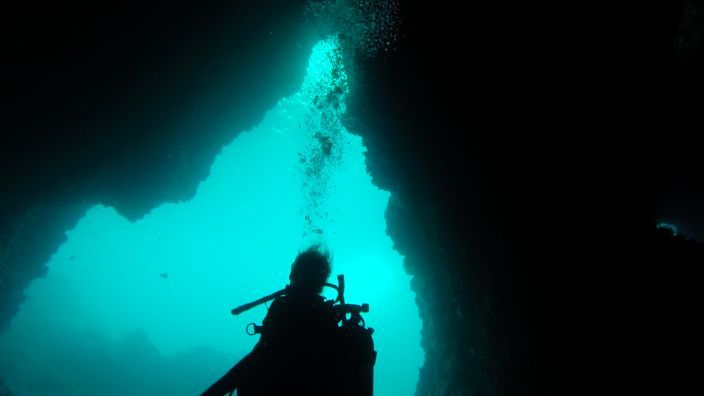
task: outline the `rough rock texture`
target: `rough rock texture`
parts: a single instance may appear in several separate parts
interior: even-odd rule
[[[691,394],[702,392],[695,370],[701,350],[698,338],[696,266],[702,259],[700,244],[655,233],[655,220],[672,218],[693,234],[702,235],[703,165],[702,102],[701,2],[660,2],[617,4],[584,3],[556,6],[533,2],[467,3],[464,11],[446,4],[404,3],[402,35],[395,51],[366,62],[364,85],[357,93],[351,122],[362,119],[370,169],[379,185],[397,193],[388,212],[390,232],[414,277],[424,321],[424,344],[428,357],[419,386],[419,395],[496,395]]]
[[[137,219],[163,202],[189,199],[206,176],[215,154],[239,132],[253,127],[280,98],[298,89],[315,37],[304,29],[303,1],[270,1],[255,2],[214,1],[185,4],[166,1],[87,5],[80,2],[63,2],[36,8],[31,3],[7,10],[11,20],[3,26],[2,134],[0,138],[0,262],[0,328],[6,326],[21,300],[21,291],[34,278],[45,274],[44,264],[85,209],[96,202],[113,206],[128,219]]]
[[[390,50],[372,58],[360,57],[360,83],[350,101],[349,129],[361,132],[369,149],[368,164],[377,184],[395,193],[388,211],[389,231],[412,273],[423,320],[423,340],[428,359],[419,384],[419,395],[534,395],[701,394],[696,359],[700,357],[696,265],[702,262],[701,244],[655,230],[654,222],[664,216],[679,219],[691,235],[704,239],[702,128],[702,2],[692,1],[562,4],[559,8],[538,2],[441,3],[403,2],[401,35]],[[224,2],[181,5],[170,2],[87,7],[62,3],[54,9],[25,7],[3,26],[3,93],[0,192],[0,323],[7,324],[28,281],[43,273],[42,265],[86,207],[97,202],[113,205],[129,218],[137,218],[159,203],[189,198],[222,144],[256,122],[267,108],[298,86],[313,38],[302,32],[301,1]]]

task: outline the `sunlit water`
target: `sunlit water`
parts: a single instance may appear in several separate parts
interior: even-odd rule
[[[0,336],[0,375],[17,395],[82,394],[195,394],[215,380],[255,344],[257,338],[245,335],[246,323],[261,321],[267,311],[264,305],[235,318],[229,314],[229,309],[284,287],[296,253],[319,241],[333,253],[333,273],[346,275],[348,302],[370,304],[371,310],[366,316],[367,324],[373,328],[378,358],[375,370],[376,395],[413,395],[424,356],[420,344],[420,320],[408,277],[385,229],[384,213],[390,194],[373,186],[366,170],[361,139],[345,130],[339,121],[348,87],[334,38],[315,46],[301,91],[280,101],[254,130],[243,132],[216,157],[208,177],[190,202],[163,204],[135,223],[126,220],[112,208],[98,205],[88,211],[48,263],[48,276],[35,281],[26,291],[27,299],[6,333]]]

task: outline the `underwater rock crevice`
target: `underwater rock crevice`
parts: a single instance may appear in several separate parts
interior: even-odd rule
[[[680,58],[683,74],[671,73],[670,41],[673,5],[599,6],[552,13],[547,5],[472,4],[470,12],[405,2],[404,35],[396,51],[363,61],[364,83],[350,96],[349,129],[360,133],[368,150],[368,167],[377,185],[395,194],[387,212],[389,233],[406,260],[424,324],[422,337],[427,359],[418,384],[418,395],[475,394],[569,394],[694,393],[700,386],[690,348],[702,332],[691,316],[698,311],[694,271],[702,256],[699,243],[653,233],[655,221],[677,198],[666,186],[674,178],[691,203],[701,202],[700,140],[687,138],[701,129],[697,92],[701,84],[701,49],[685,48],[692,57]],[[64,110],[99,95],[90,90],[46,114],[32,125],[24,124],[38,109],[24,89],[42,93],[46,79],[35,83],[16,63],[13,73],[18,77],[10,92],[19,98],[1,147],[4,174],[0,207],[0,324],[7,323],[19,301],[20,291],[34,278],[84,206],[62,206],[68,202],[105,202],[134,220],[159,203],[188,198],[218,149],[238,130],[245,130],[273,103],[296,86],[297,72],[276,67],[300,58],[303,66],[308,41],[291,48],[289,36],[245,55],[255,62],[241,67],[224,62],[243,78],[241,89],[219,91],[188,103],[150,101],[128,119],[144,127],[125,135],[120,120],[137,95],[106,99],[86,123],[54,125]],[[299,22],[282,2],[256,2],[264,11],[237,31],[254,30],[257,38],[287,36]],[[163,85],[166,99],[217,74],[207,73],[181,87]],[[75,74],[50,98],[47,106],[60,104]],[[45,70],[44,59],[29,59],[30,71]],[[688,14],[685,32],[697,32],[697,19]],[[282,80],[249,78],[261,69]],[[184,122],[186,129],[155,128],[166,118],[170,126]],[[24,225],[38,229],[34,238],[21,237]],[[140,29],[121,44],[134,45]],[[44,48],[36,36],[27,48]],[[216,110],[198,111],[215,103],[226,103]],[[701,213],[692,204],[679,213]],[[268,93],[250,102],[251,91]],[[687,86],[673,92],[668,84]],[[687,112],[687,126],[677,117]],[[26,49],[11,54],[21,59]],[[232,107],[241,111],[224,115]]]

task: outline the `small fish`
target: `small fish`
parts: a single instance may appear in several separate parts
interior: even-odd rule
[[[164,279],[167,279],[169,275],[167,274],[169,273],[163,272],[159,274],[160,277]]]

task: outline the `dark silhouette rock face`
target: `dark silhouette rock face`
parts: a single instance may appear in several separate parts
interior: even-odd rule
[[[199,182],[206,177],[213,158],[238,132],[252,128],[280,98],[295,91],[300,84],[315,37],[304,29],[303,1],[230,2],[219,1],[180,5],[161,2],[124,2],[110,7],[90,6],[77,2],[43,6],[37,11],[30,5],[18,6],[2,34],[6,51],[3,56],[3,131],[0,142],[0,284],[0,327],[5,327],[21,299],[21,292],[30,280],[45,273],[45,263],[86,208],[97,203],[113,206],[128,219],[135,220],[163,202],[184,200],[192,197]]]
[[[576,4],[557,9],[548,4],[466,3],[462,9],[421,2],[403,2],[400,34],[392,50],[358,58],[358,84],[349,103],[348,129],[362,133],[368,150],[368,165],[377,185],[394,193],[387,215],[389,230],[412,275],[424,324],[423,341],[427,357],[418,388],[419,395],[700,394],[696,362],[700,352],[696,269],[704,257],[700,243],[656,229],[655,222],[664,217],[684,219],[680,226],[698,239],[704,237],[702,130],[702,6],[700,1],[619,4]],[[2,164],[0,208],[0,323],[7,325],[29,280],[41,275],[43,264],[88,204],[110,204],[133,220],[160,203],[190,198],[220,146],[256,122],[278,99],[297,88],[314,38],[303,30],[302,2],[268,1],[244,6],[226,2],[180,8],[170,3],[89,10],[67,6],[30,17],[26,9],[8,28],[9,56],[3,58],[5,102],[0,160]]]
[[[351,108],[363,125],[371,171],[379,185],[397,193],[387,214],[391,236],[408,259],[424,321],[424,345],[428,355],[419,386],[419,394],[589,394],[690,393],[701,388],[693,371],[698,341],[695,264],[702,258],[700,244],[656,233],[655,219],[678,217],[694,235],[700,235],[704,183],[695,174],[704,169],[701,156],[693,153],[702,149],[701,97],[696,93],[702,89],[701,2],[616,5],[582,4],[556,9],[546,4],[479,3],[460,10],[409,3],[403,10],[404,34],[395,52],[367,62],[364,84]]]

